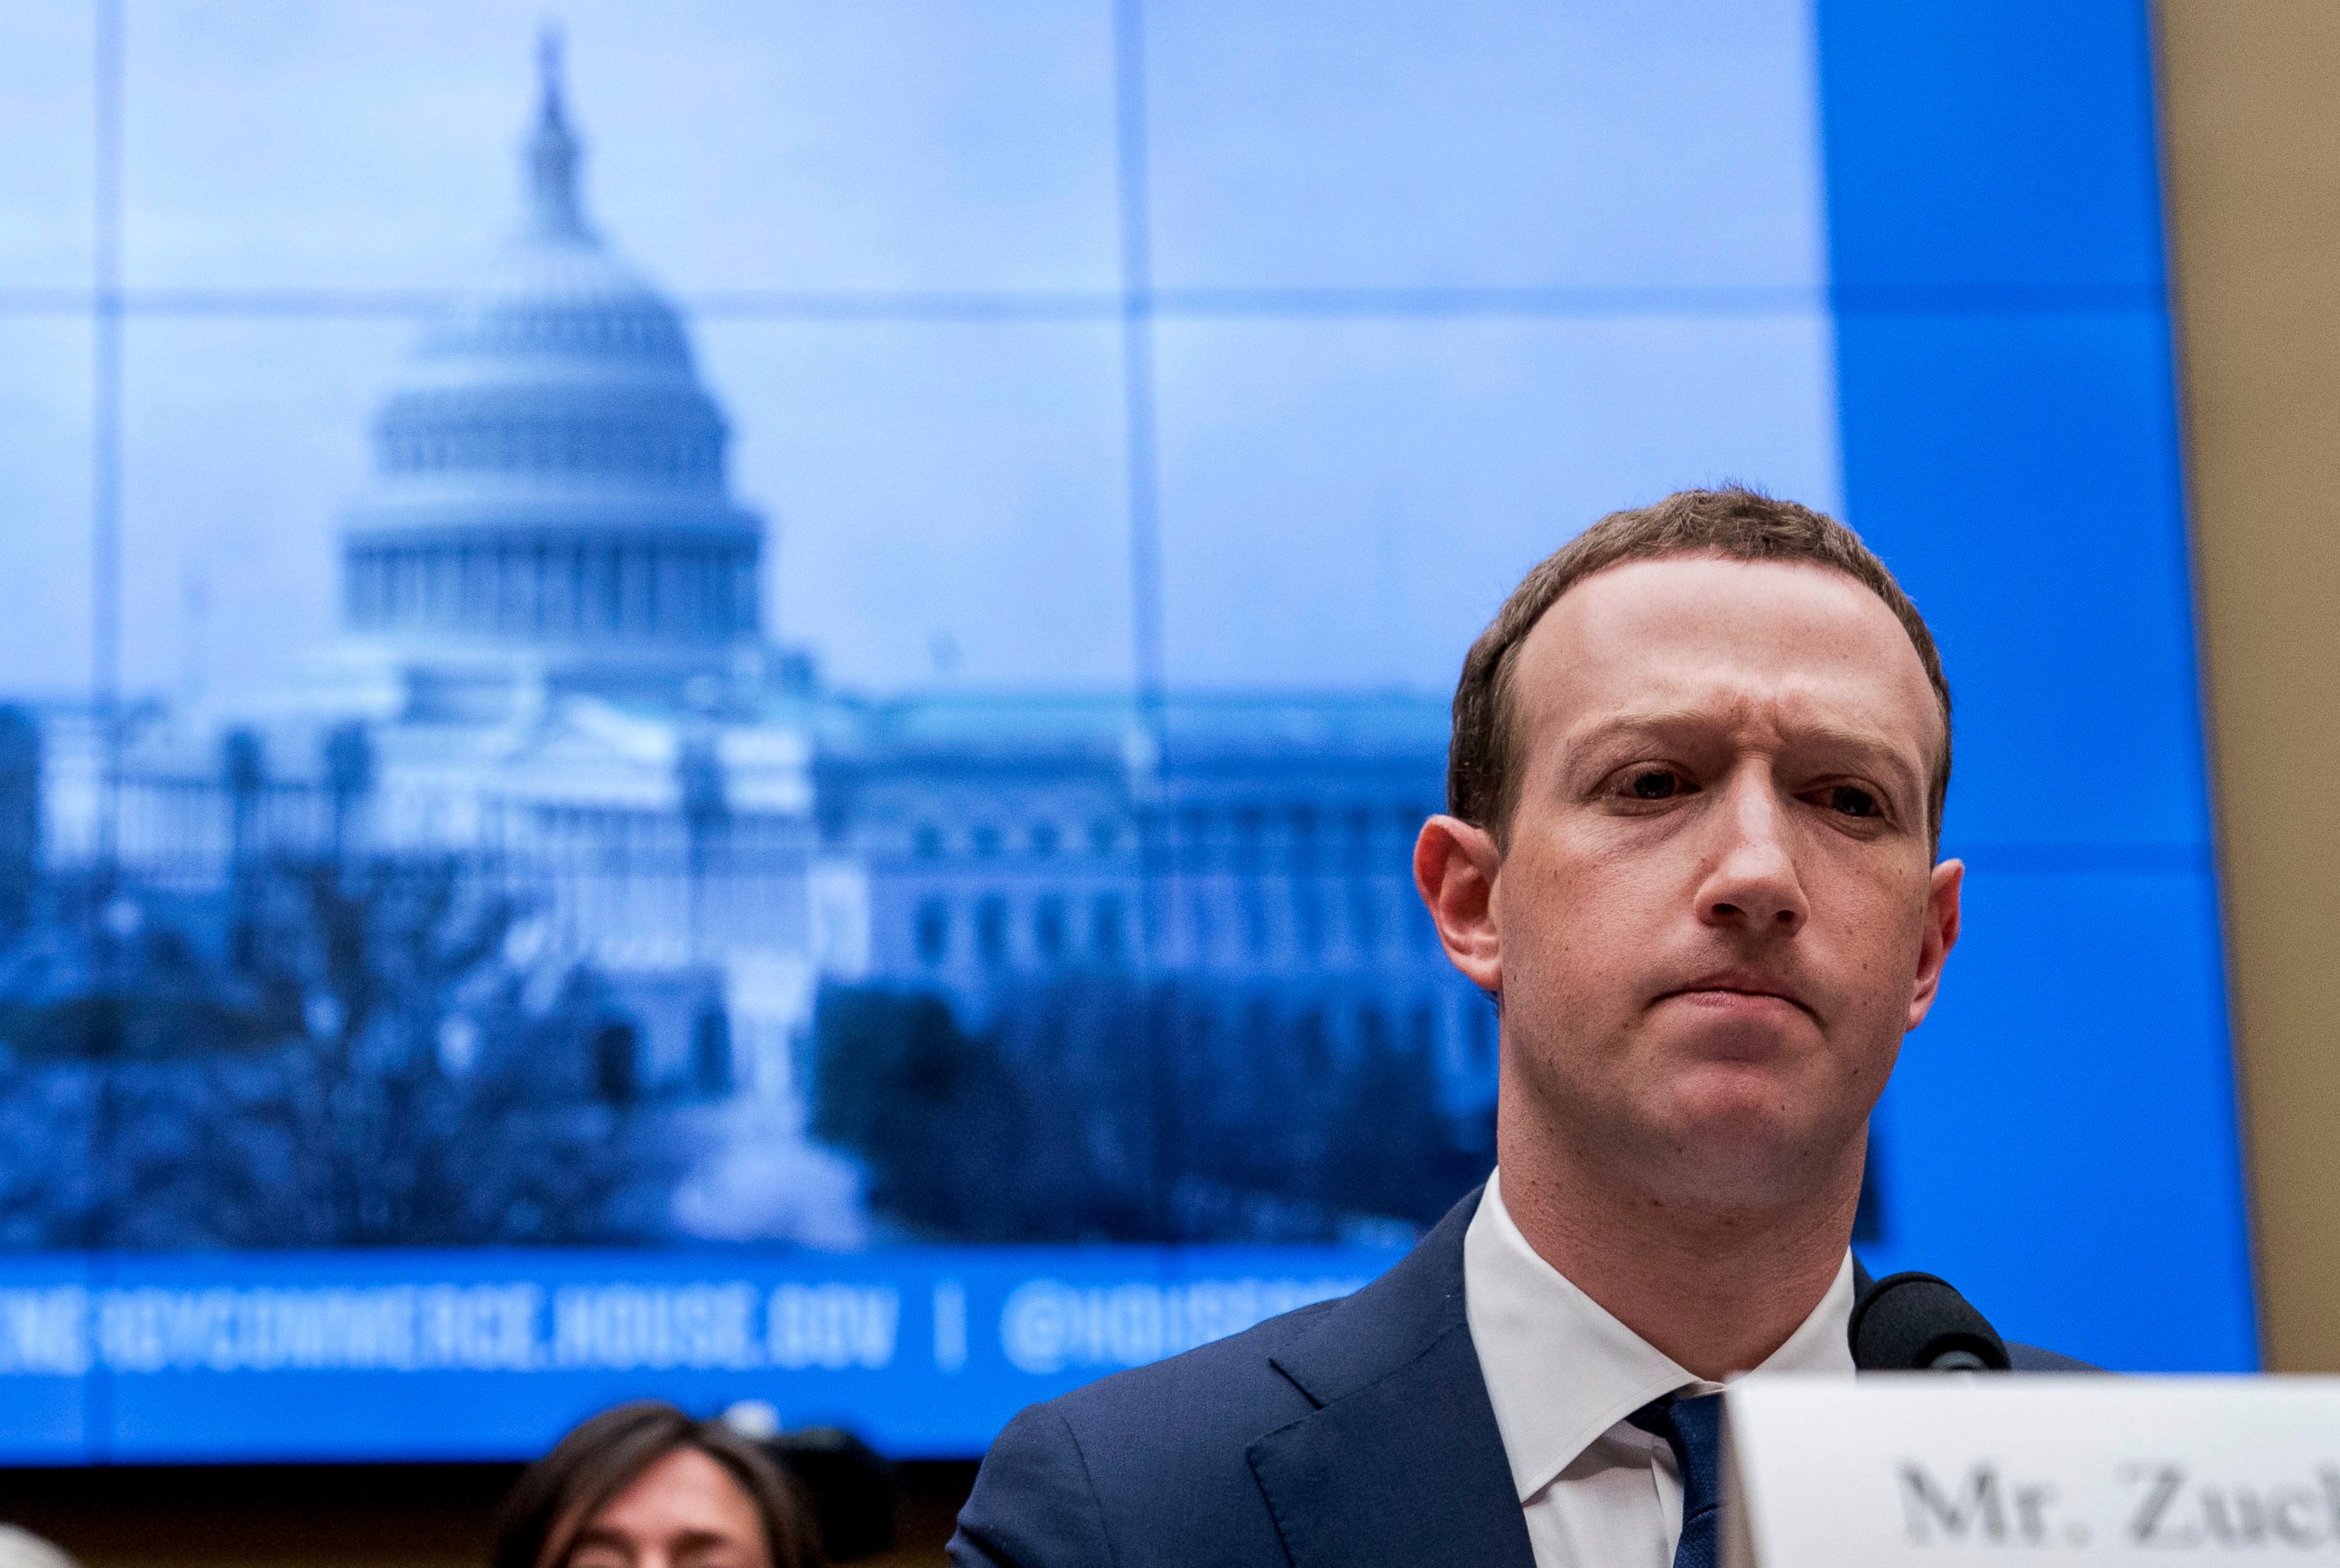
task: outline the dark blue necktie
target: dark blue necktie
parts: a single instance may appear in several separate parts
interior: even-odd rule
[[[1632,1424],[1664,1439],[1673,1452],[1682,1486],[1681,1527],[1672,1568],[1716,1568],[1719,1562],[1720,1450],[1722,1396],[1719,1394],[1686,1397],[1671,1394],[1636,1411],[1627,1418]]]

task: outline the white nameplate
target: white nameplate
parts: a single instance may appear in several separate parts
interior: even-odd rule
[[[2090,1375],[1872,1375],[1858,1378],[1755,1377],[1727,1391],[1725,1563],[1734,1568],[1886,1568],[1898,1564],[2182,1564],[2187,1567],[2340,1560],[2340,1378],[2133,1378]]]

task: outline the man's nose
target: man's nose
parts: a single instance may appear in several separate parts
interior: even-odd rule
[[[1794,936],[1807,920],[1809,908],[1797,868],[1789,804],[1780,799],[1770,779],[1750,769],[1728,780],[1714,824],[1720,839],[1698,900],[1703,923],[1777,937]]]

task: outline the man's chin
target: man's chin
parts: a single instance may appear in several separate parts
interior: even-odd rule
[[[1803,1064],[1781,1053],[1760,1058],[1740,1057],[1710,1057],[1674,1068],[1667,1097],[1672,1112],[1689,1124],[1710,1125],[1717,1134],[1744,1123],[1751,1133],[1774,1125],[1788,1132],[1788,1124],[1810,1118],[1814,1093]]]
[[[1717,1064],[1677,1082],[1671,1102],[1655,1118],[1663,1131],[1659,1141],[1674,1152],[1678,1169],[1700,1190],[1717,1203],[1765,1206],[1778,1198],[1810,1191],[1815,1169],[1834,1166],[1860,1136],[1861,1120],[1813,1116],[1810,1094],[1783,1080],[1782,1075],[1741,1064]]]

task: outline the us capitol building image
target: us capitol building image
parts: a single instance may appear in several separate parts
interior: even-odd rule
[[[1443,1108],[1459,1116],[1492,1102],[1492,1012],[1446,966],[1410,885],[1410,843],[1443,791],[1445,703],[1401,694],[1175,693],[1153,714],[1122,691],[838,690],[764,621],[764,521],[729,490],[726,415],[699,377],[685,317],[595,233],[580,197],[580,150],[550,64],[525,153],[521,229],[475,285],[430,324],[374,416],[372,481],[341,521],[339,636],[282,700],[232,714],[141,705],[125,719],[114,764],[87,714],[38,718],[37,854],[45,876],[104,862],[122,885],[195,904],[221,897],[253,846],[444,858],[511,894],[527,915],[506,945],[530,964],[588,963],[608,979],[613,1016],[601,1071],[698,1116],[698,1163],[673,1199],[679,1235],[848,1245],[858,1236],[855,1171],[808,1132],[808,1051],[821,997],[840,987],[940,997],[973,1030],[1046,985],[1095,976],[1172,980],[1209,1026],[1210,1063],[1302,1047],[1336,1057],[1372,1043],[1433,1061]]]

